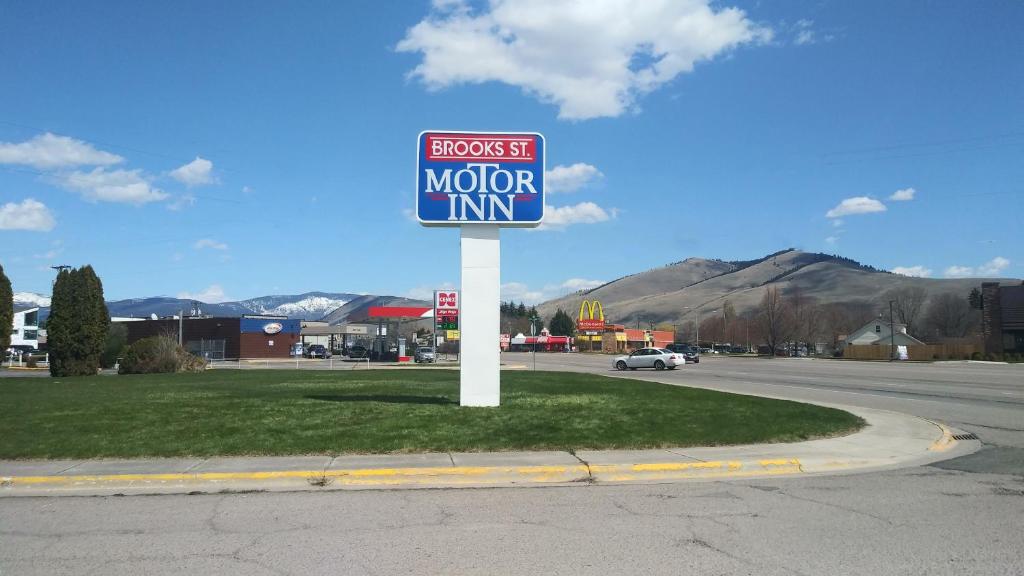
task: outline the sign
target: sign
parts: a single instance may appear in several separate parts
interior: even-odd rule
[[[909,360],[908,349],[906,345],[897,345],[897,358],[900,360]]]
[[[446,330],[446,337],[445,335],[446,340],[460,340],[460,334],[459,330]]]
[[[605,325],[605,321],[602,304],[596,300],[593,301],[583,300],[580,307],[577,322],[577,330],[583,332],[603,332]]]
[[[263,332],[268,335],[280,333],[283,329],[283,325],[278,322],[273,322],[263,325]]]
[[[444,309],[458,309],[458,291],[435,291],[435,310]]]
[[[434,291],[434,308],[435,330],[440,331],[458,330],[460,328],[459,323],[459,292],[451,290]]]
[[[418,221],[425,226],[460,226],[464,224],[491,224],[501,226],[536,227],[544,218],[545,140],[540,133],[495,133],[424,131],[418,138],[416,211]]]

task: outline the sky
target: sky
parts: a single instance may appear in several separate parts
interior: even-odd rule
[[[460,283],[458,229],[422,228],[413,216],[417,136],[423,129],[541,132],[547,142],[547,218],[540,230],[502,229],[502,297],[533,303],[686,258],[753,259],[788,247],[837,254],[907,275],[1024,277],[1024,2],[707,2],[703,0],[422,2],[22,2],[0,0],[0,260],[16,291],[49,292],[56,265],[93,265],[109,299],[169,295],[214,302],[317,290],[422,297]]]

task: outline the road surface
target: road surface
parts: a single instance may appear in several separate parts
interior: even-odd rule
[[[972,364],[900,364],[710,358],[674,372],[629,372],[630,376],[673,383],[896,410],[939,420],[976,433],[988,445],[975,455],[930,466],[867,474],[654,485],[524,488],[85,498],[11,498],[0,500],[0,574],[401,574],[748,574],[752,575],[923,574],[1024,574],[1024,467],[1024,366]],[[538,367],[604,373],[612,363],[605,357],[554,354],[538,356]],[[505,355],[507,363],[528,363],[529,355]]]

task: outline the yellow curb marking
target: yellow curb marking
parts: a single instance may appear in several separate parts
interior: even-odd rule
[[[928,449],[930,451],[937,451],[941,452],[949,449],[957,444],[957,441],[952,436],[952,431],[947,427],[939,423],[935,423],[942,431],[942,436],[930,445]]]
[[[739,461],[649,463],[624,466],[617,465],[523,466],[493,467],[478,466],[319,470],[271,471],[253,472],[216,472],[47,476],[0,476],[0,482],[4,487],[42,485],[59,485],[68,486],[103,483],[200,482],[211,481],[331,478],[345,485],[369,486],[381,485],[420,484],[439,482],[450,484],[474,484],[524,481],[539,482],[563,482],[589,476],[605,481],[619,481],[659,479],[746,477],[761,475],[793,474],[802,472],[800,460],[793,459],[758,460],[759,468],[747,468]]]

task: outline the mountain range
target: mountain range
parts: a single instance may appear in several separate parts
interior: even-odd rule
[[[923,287],[931,297],[945,292],[965,296],[984,281],[1021,282],[1004,278],[935,279],[904,276],[881,270],[840,256],[786,249],[754,260],[730,261],[693,257],[658,268],[622,277],[592,289],[581,291],[538,304],[536,309],[549,320],[560,307],[575,318],[584,299],[601,301],[607,321],[621,324],[680,323],[694,319],[694,314],[709,314],[729,302],[738,314],[757,309],[767,287],[777,287],[785,293],[799,288],[808,299],[821,303],[867,304],[881,309],[886,291],[907,286]],[[308,292],[303,294],[264,296],[245,300],[210,304],[197,303],[201,312],[208,315],[237,316],[248,314],[271,314],[306,320],[323,320],[333,325],[352,320],[363,320],[369,306],[429,306],[431,302],[400,297],[346,293]],[[111,316],[130,317],[168,316],[193,309],[195,301],[169,297],[150,297],[107,302]],[[15,305],[41,307],[41,317],[48,315],[49,297],[28,292],[16,292]]]
[[[290,318],[308,320],[317,320],[342,307],[348,302],[362,298],[360,295],[348,293],[310,292],[296,295],[278,295],[264,296],[245,300],[216,303],[203,303],[192,300],[161,296],[108,301],[107,305],[110,315],[114,317],[148,317],[154,314],[159,317],[174,315],[183,310],[187,313],[191,312],[195,304],[203,314],[219,316],[239,316],[247,314],[262,314],[286,316]],[[40,306],[40,316],[44,318],[48,315],[49,297],[31,292],[17,292],[14,296],[15,304],[21,306]]]
[[[726,261],[693,257],[655,269],[619,278],[592,289],[581,291],[545,302],[536,307],[544,318],[551,318],[559,307],[576,319],[583,299],[601,301],[607,321],[627,325],[655,323],[680,324],[694,319],[695,314],[707,314],[720,308],[728,301],[738,314],[757,309],[767,287],[778,287],[784,294],[798,288],[810,300],[820,303],[860,303],[882,308],[885,292],[901,287],[914,286],[924,288],[931,297],[946,292],[966,297],[973,287],[978,287],[984,281],[1021,282],[1017,280],[993,278],[936,279],[905,276],[877,269],[839,256],[788,249],[758,259],[746,261]]]

